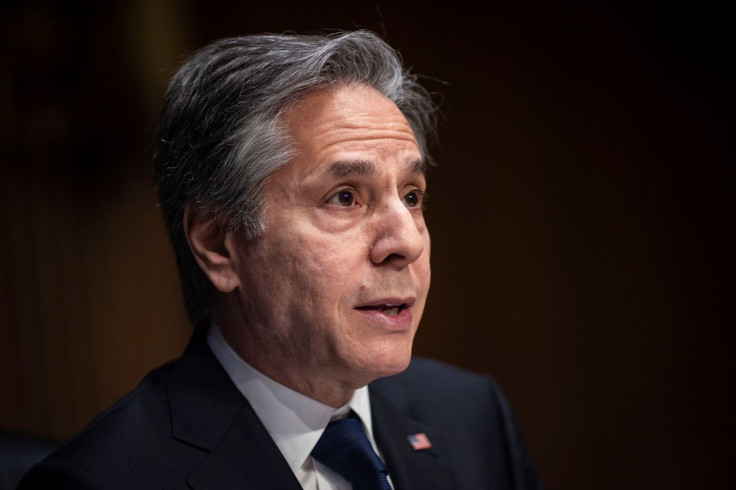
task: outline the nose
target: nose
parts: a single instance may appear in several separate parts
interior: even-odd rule
[[[385,204],[382,210],[374,216],[376,230],[375,238],[370,251],[370,258],[375,265],[388,264],[399,269],[407,266],[417,260],[424,251],[427,232],[424,220],[410,211],[400,199],[396,198]]]

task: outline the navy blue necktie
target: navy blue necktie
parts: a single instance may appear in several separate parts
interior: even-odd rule
[[[330,422],[312,451],[312,456],[318,461],[333,470],[351,483],[354,490],[392,490],[387,478],[387,470],[384,464],[373,449],[362,428],[360,421],[353,417],[350,417]]]

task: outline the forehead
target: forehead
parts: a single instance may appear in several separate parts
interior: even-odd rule
[[[394,103],[371,87],[359,84],[351,84],[323,89],[308,94],[287,111],[284,118],[291,136],[296,143],[297,157],[303,170],[310,170],[306,167],[333,165],[337,162],[367,161],[379,166],[383,163],[398,163],[411,166],[413,171],[420,167],[421,156],[412,129],[404,116]]]

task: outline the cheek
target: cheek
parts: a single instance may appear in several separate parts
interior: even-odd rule
[[[334,304],[336,295],[346,293],[360,281],[361,261],[361,250],[366,247],[355,236],[336,236],[293,229],[288,233],[281,234],[266,244],[260,259],[267,264],[265,270],[271,270],[272,288],[293,300],[297,297],[299,305],[306,303],[317,309],[322,309],[326,306],[330,307]]]

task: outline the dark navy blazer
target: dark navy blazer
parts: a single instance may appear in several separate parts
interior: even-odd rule
[[[27,473],[18,489],[24,490],[44,488],[105,489],[270,489],[301,490],[300,485],[275,444],[247,401],[231,381],[207,346],[204,329],[197,329],[183,357],[151,372],[139,386],[102,414],[65,445]],[[540,487],[524,448],[509,405],[493,380],[433,361],[416,358],[405,372],[370,384],[370,396],[375,438],[385,458],[396,490],[472,489],[536,489]],[[425,433],[433,447],[415,451],[406,436]]]

